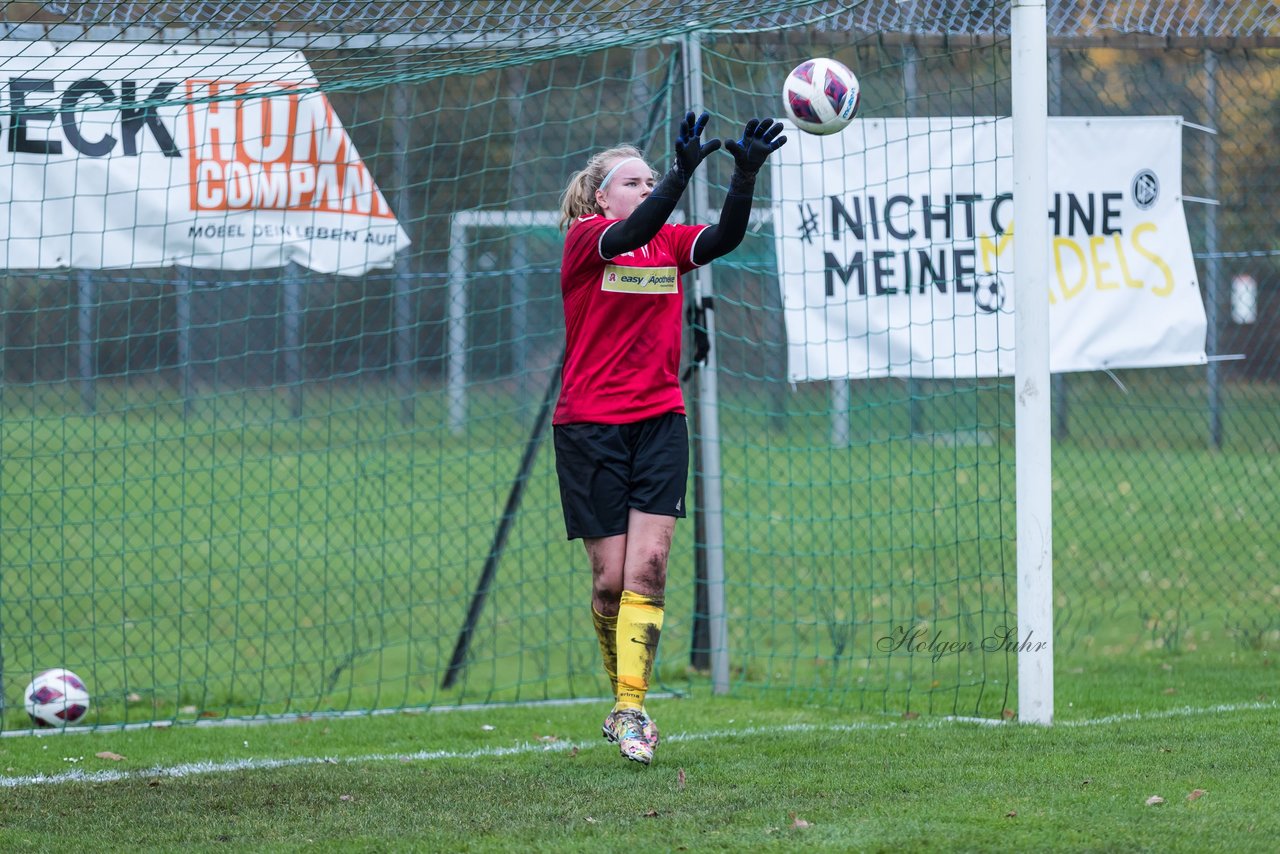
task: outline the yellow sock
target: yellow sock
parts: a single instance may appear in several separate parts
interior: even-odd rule
[[[660,637],[664,614],[664,601],[662,597],[652,597],[624,590],[621,595],[616,637],[618,691],[615,709],[642,709],[648,688]]]
[[[607,617],[601,614],[592,606],[593,623],[597,634],[602,655],[604,668],[610,680],[612,692],[616,700],[618,690],[617,661],[617,647],[616,643],[618,616]]]

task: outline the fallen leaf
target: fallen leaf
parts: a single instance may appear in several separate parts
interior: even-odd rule
[[[570,758],[576,757],[579,752],[579,747],[575,746],[571,750],[569,754],[568,754]]]
[[[684,768],[680,767],[677,774],[677,786],[678,790],[683,791],[686,784],[686,774]]]
[[[1207,794],[1206,790],[1199,789],[1195,789],[1187,795],[1187,801],[1194,801]]]
[[[179,708],[180,713],[187,714],[195,714],[198,710],[196,706],[192,705],[186,705]]]
[[[902,718],[905,720],[913,720],[919,718],[919,713],[912,711],[907,711],[903,713]]]
[[[659,813],[655,809],[651,809],[644,813],[644,817],[651,818],[658,817]]]
[[[149,780],[147,785],[152,788],[160,786],[160,780],[156,779]]]
[[[103,751],[96,754],[97,758],[113,761],[122,761],[125,757],[116,753],[108,751]]]
[[[1007,720],[1015,717],[1016,713],[1011,709],[1005,708],[1002,712],[1002,717]]]
[[[1172,753],[1172,749],[1167,747],[1161,747],[1159,752],[1166,753]]]
[[[1015,817],[1017,816],[1017,812],[1012,810],[1005,814],[1005,817],[1010,818]]]
[[[340,801],[349,802],[354,800],[354,796],[349,794],[341,794],[340,797]]]
[[[1173,695],[1177,694],[1177,689],[1172,687],[1164,689],[1163,694],[1168,695]]]
[[[811,824],[805,820],[798,817],[795,812],[788,814],[792,821],[791,827],[794,829],[803,829],[811,827]]]
[[[1157,795],[1153,795],[1146,799],[1145,804],[1148,806],[1152,806],[1162,804],[1165,802],[1163,798]]]

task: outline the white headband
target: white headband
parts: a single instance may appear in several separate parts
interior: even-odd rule
[[[603,191],[618,170],[624,165],[632,161],[642,161],[642,158],[636,157],[626,157],[613,166],[605,175],[599,187],[599,191]]]

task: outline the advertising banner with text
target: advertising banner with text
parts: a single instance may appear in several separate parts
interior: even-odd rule
[[[858,119],[843,132],[821,138],[789,129],[790,142],[771,158],[775,237],[787,337],[790,380],[879,377],[950,378],[1011,375],[1015,367],[1012,171],[1012,122],[1004,117]],[[1205,317],[1181,199],[1181,118],[1053,118],[1049,120],[1050,365],[1053,372],[1205,364]]]
[[[232,270],[277,267],[293,262],[316,271],[351,275],[390,265],[408,240],[300,51],[104,42],[59,43],[0,40],[5,120],[0,128],[0,240],[5,268],[143,268],[175,265]]]

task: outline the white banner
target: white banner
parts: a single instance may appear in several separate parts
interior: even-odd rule
[[[776,246],[788,342],[788,370],[791,380],[887,377],[943,378],[1012,375],[1014,369],[1012,173],[1012,123],[1006,118],[858,119],[842,133],[819,138],[787,128],[790,142],[771,158]],[[1053,118],[1049,120],[1050,316],[1050,367],[1053,372],[1205,364],[1205,318],[1181,200],[1181,118]]]
[[[356,274],[388,265],[409,242],[300,51],[106,42],[61,44],[0,40],[0,77],[4,78],[5,118],[0,134],[0,240],[5,268],[138,268],[177,265],[216,269],[269,268],[293,262],[317,271]]]

